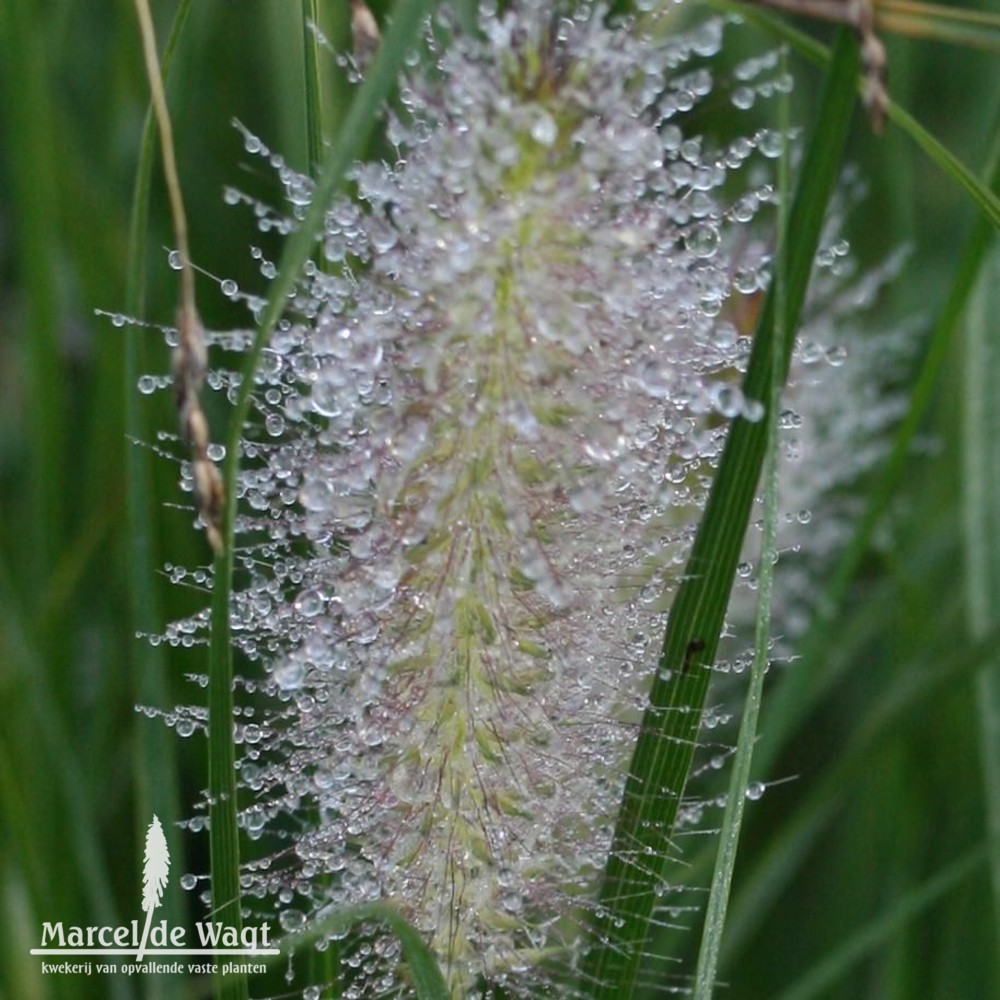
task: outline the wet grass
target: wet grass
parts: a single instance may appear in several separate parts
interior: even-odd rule
[[[136,703],[167,707],[199,697],[183,675],[207,670],[203,652],[154,647],[134,637],[205,604],[205,595],[170,586],[156,566],[204,563],[209,557],[179,503],[176,467],[129,439],[156,444],[156,431],[176,426],[168,399],[139,397],[131,388],[139,372],[167,369],[161,337],[94,317],[96,307],[171,323],[176,293],[161,247],[172,244],[165,201],[154,171],[148,208],[133,212],[132,192],[147,93],[130,4],[101,8],[26,0],[0,8],[0,512],[0,696],[8,711],[0,733],[1,997],[64,998],[201,995],[201,983],[43,976],[26,949],[37,945],[42,921],[113,925],[137,918],[142,837],[153,811],[167,824],[185,814],[207,781],[205,745],[181,740],[133,711]],[[765,689],[753,779],[797,779],[774,787],[747,810],[718,970],[729,997],[988,996],[1000,992],[998,925],[989,876],[997,790],[987,762],[995,758],[995,620],[991,564],[973,557],[988,545],[996,477],[977,475],[995,461],[988,379],[980,362],[966,369],[965,312],[993,237],[964,177],[930,161],[894,128],[881,140],[857,119],[846,156],[871,177],[872,196],[857,212],[850,235],[862,259],[873,262],[890,247],[911,240],[915,253],[878,313],[886,329],[916,315],[917,363],[896,388],[910,401],[890,458],[855,489],[862,517],[792,667],[772,672]],[[226,123],[237,115],[305,170],[317,147],[307,122],[300,5],[262,1],[194,5],[181,33],[168,87],[198,263],[252,286],[249,232],[222,205],[221,186],[240,182],[240,138]],[[893,96],[960,161],[995,188],[995,109],[967,96],[994,93],[997,71],[988,54],[897,39],[889,44]],[[688,977],[694,973],[701,918],[691,915],[687,932],[658,931],[649,937],[650,950],[678,956]],[[808,121],[823,71],[793,56],[797,112]],[[208,869],[205,842],[176,838],[190,854],[173,871]],[[347,128],[341,83],[324,111],[329,129]],[[714,852],[691,850],[691,878],[707,886]],[[971,326],[970,359],[989,349],[989,323]],[[344,40],[343,13],[321,11],[327,34]],[[224,306],[202,303],[209,325],[231,324]],[[166,904],[181,915],[192,901],[177,894]],[[358,151],[340,146],[341,170]],[[984,404],[965,412],[967,395]]]

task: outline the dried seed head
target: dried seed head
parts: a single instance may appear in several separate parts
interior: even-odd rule
[[[196,505],[211,547],[217,554],[223,551],[224,546],[221,528],[224,506],[224,487],[218,471],[208,455],[210,440],[208,423],[201,405],[200,392],[204,381],[207,364],[207,355],[202,324],[193,303],[186,303],[179,309],[177,327],[178,341],[173,356],[174,385],[181,430],[192,451],[192,469]]]

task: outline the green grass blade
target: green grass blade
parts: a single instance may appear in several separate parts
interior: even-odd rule
[[[143,310],[145,291],[145,254],[148,243],[148,230],[150,195],[153,168],[155,163],[156,127],[151,103],[145,115],[134,184],[129,222],[128,245],[128,265],[126,277],[126,309],[138,314]],[[161,69],[164,80],[168,79],[178,44],[194,0],[181,0],[169,33],[161,60]],[[134,340],[141,344],[141,335],[127,339],[127,350],[134,349]],[[134,383],[126,388],[129,402],[135,398]]]
[[[854,789],[872,767],[872,763],[891,743],[904,737],[918,712],[953,692],[957,686],[968,683],[996,651],[1000,631],[995,630],[987,639],[944,660],[937,659],[920,669],[908,670],[877,698],[845,747],[838,753],[824,773],[812,777],[805,797],[797,804],[794,813],[784,821],[742,880],[741,890],[731,906],[722,961],[733,961],[765,923],[771,906],[796,878],[801,866],[833,819],[846,805],[845,789]]]
[[[801,655],[804,663],[812,663],[828,649],[836,610],[840,607],[905,474],[916,439],[938,390],[942,375],[953,348],[953,341],[993,239],[994,227],[987,218],[979,216],[959,261],[950,291],[931,332],[922,364],[914,380],[906,413],[895,435],[891,451],[883,462],[876,482],[869,492],[863,517],[832,572],[821,599],[816,603],[821,612],[803,645]],[[803,669],[790,672],[771,698],[768,725],[757,751],[758,760],[766,771],[790,734],[818,699],[821,685],[830,682],[828,674]],[[1000,120],[993,129],[994,140],[984,173],[987,183],[992,190],[1000,189]]]
[[[932,161],[936,163],[944,173],[963,188],[985,217],[996,227],[1000,226],[1000,198],[979,180],[969,168],[904,109],[893,103],[889,110],[889,119],[905,131]]]
[[[144,418],[136,380],[146,367],[143,350],[148,333],[131,325],[125,329],[124,404],[127,437],[123,458],[126,484],[128,533],[128,585],[132,631],[155,635],[164,625],[156,591],[156,569],[159,563],[154,550],[154,527],[148,500],[153,494],[149,451],[132,442],[152,440]],[[181,816],[175,737],[164,725],[142,721],[136,729],[137,750],[133,772],[136,791],[135,816],[138,844],[153,814],[158,815],[169,829]],[[129,224],[125,311],[135,318],[144,313],[144,285],[151,183],[155,159],[156,131],[151,106],[146,112],[134,184]],[[141,705],[165,706],[170,703],[167,660],[162,648],[134,639],[134,700]],[[162,58],[162,73],[166,80],[193,0],[182,0],[174,19]],[[173,879],[165,888],[162,903],[164,916],[172,926],[183,924],[185,909],[179,884]],[[150,999],[170,994],[172,978],[155,976],[149,983]],[[184,866],[180,843],[173,848],[175,865]]]
[[[963,450],[963,508],[965,535],[965,575],[968,627],[974,639],[981,639],[1000,622],[1000,450],[996,447],[1000,431],[1000,342],[996,334],[996,317],[1000,302],[1000,255],[994,245],[971,303],[966,330],[964,377]],[[995,929],[1000,957],[1000,658],[995,653],[976,679],[976,702],[987,831],[996,848],[990,859]]]
[[[242,925],[240,906],[239,855],[233,714],[234,705],[232,651],[230,643],[230,587],[222,585],[229,581],[221,578],[221,568],[228,566],[231,581],[232,563],[232,542],[230,538],[225,553],[216,558],[212,605],[212,633],[210,643],[210,671],[208,696],[209,730],[208,766],[210,802],[210,858],[213,918],[239,930]],[[216,996],[221,1000],[246,1000],[248,993],[246,976],[216,976]]]
[[[738,418],[733,424],[681,584],[673,604],[658,672],[638,737],[601,891],[601,907],[593,929],[594,940],[584,963],[584,986],[594,997],[623,998],[633,995],[659,887],[671,852],[670,837],[691,764],[711,672],[707,667],[714,657],[766,447],[769,413],[755,424]],[[841,31],[816,120],[821,123],[808,146],[789,220],[789,237],[796,250],[789,260],[782,327],[788,335],[781,347],[782,367],[787,368],[828,201],[834,188],[854,102],[854,81],[858,71],[856,46],[848,33]],[[772,339],[776,334],[776,307],[771,294],[763,312],[744,385],[746,397],[767,402],[772,368]]]
[[[60,291],[53,280],[58,273],[57,239],[61,185],[57,139],[51,130],[56,118],[51,58],[45,35],[46,13],[31,2],[4,4],[0,10],[0,59],[3,63],[0,97],[4,145],[17,151],[2,182],[11,185],[11,227],[19,244],[15,263],[24,295],[24,325],[31,335],[22,336],[25,420],[34,456],[26,471],[30,497],[28,529],[32,558],[26,562],[23,584],[41,592],[63,546],[69,511],[65,461],[70,392],[67,366],[61,342],[62,312]],[[4,330],[6,340],[14,331]]]
[[[824,959],[802,978],[779,996],[776,1000],[805,1000],[822,995],[859,961],[872,952],[947,893],[959,885],[987,860],[990,850],[989,845],[983,845],[958,858],[934,877],[897,900],[885,914],[861,928],[838,946],[830,950]]]
[[[14,615],[20,604],[17,578],[11,575],[7,566],[0,562],[0,653],[5,670],[0,687],[4,704],[20,704],[22,710],[5,724],[0,740],[0,763],[13,765],[0,786],[0,813],[4,829],[28,863],[24,866],[36,889],[34,896],[47,904],[59,898],[61,886],[54,884],[53,870],[64,871],[62,854],[72,859],[73,889],[84,896],[87,916],[97,925],[117,926],[122,916],[111,889],[112,879],[98,836],[99,825],[88,791],[89,783],[80,766],[78,748],[66,726],[48,673],[21,616]],[[106,979],[110,1000],[130,1000],[136,995],[131,982],[125,977],[117,976]],[[25,799],[25,789],[42,788],[48,790],[42,802]]]
[[[741,715],[741,721],[707,905],[695,975],[694,1000],[711,1000],[715,988],[719,958],[728,913],[730,892],[742,825],[764,685],[770,654],[773,582],[778,553],[777,536],[779,482],[778,414],[781,410],[783,351],[787,342],[785,290],[788,264],[787,215],[791,192],[788,149],[785,143],[779,163],[778,176],[778,245],[776,250],[774,279],[775,327],[771,341],[772,347],[764,476],[764,511],[758,575],[758,602],[755,633],[755,647],[749,682]],[[781,101],[780,133],[786,137],[789,129],[789,99],[786,94]],[[781,72],[787,72],[787,53],[781,52]]]
[[[789,811],[754,854],[746,859],[728,914],[720,961],[723,968],[732,969],[767,923],[773,902],[800,876],[802,860],[833,818],[842,812],[849,798],[843,792],[861,782],[879,755],[890,752],[913,728],[915,716],[970,682],[995,649],[1000,636],[999,629],[987,640],[967,648],[946,642],[943,649],[926,647],[922,660],[898,675],[887,675],[890,687],[866,701],[865,709],[842,746],[838,744],[827,769],[811,775]],[[886,631],[885,608],[901,602],[901,591],[912,578],[937,579],[954,565],[954,539],[935,524],[926,525],[932,559],[919,558],[920,569],[910,566],[866,592],[866,600],[840,621],[840,642],[829,646],[822,673],[846,682],[853,666],[855,673],[869,664],[863,652]],[[961,634],[961,599],[957,593],[939,606],[934,629],[942,635]],[[687,882],[696,886],[708,880],[712,862],[710,846],[706,844],[690,861]],[[668,954],[675,946],[677,929],[665,929],[653,949]],[[761,744],[770,736],[770,725],[762,726]],[[814,672],[807,664],[795,668]],[[759,770],[759,753],[755,752],[755,764]]]
[[[452,998],[435,956],[425,942],[422,934],[390,903],[377,902],[347,907],[330,914],[310,926],[307,932],[277,941],[275,946],[286,954],[336,932],[349,930],[364,924],[381,924],[387,927],[399,940],[409,979],[412,984],[417,1000],[448,1000]]]
[[[993,52],[1000,52],[1000,26],[995,15],[980,23],[962,23],[956,20],[949,23],[938,16],[906,16],[894,14],[881,18],[885,29],[918,38],[987,50]]]
[[[318,177],[323,157],[323,123],[322,92],[319,57],[320,53],[316,33],[313,27],[319,25],[318,0],[302,0],[303,52],[308,166],[308,173],[314,180]]]
[[[973,202],[994,227],[1000,226],[1000,198],[976,177],[969,168],[904,109],[894,102],[890,102],[887,118],[910,136],[916,144],[947,176],[964,189]],[[711,0],[714,6],[735,13],[775,34],[811,60],[821,65],[827,64],[831,58],[830,50],[809,36],[791,27],[780,17],[752,5],[731,2],[727,0]],[[860,76],[856,84],[859,94],[864,88],[864,81]]]
[[[215,559],[209,661],[209,786],[211,798],[210,837],[213,902],[217,917],[233,926],[239,926],[239,854],[238,850],[235,757],[233,742],[233,672],[230,621],[237,480],[241,435],[248,415],[256,371],[264,346],[287,305],[287,300],[319,236],[327,209],[351,165],[360,157],[375,128],[381,108],[393,88],[407,52],[414,46],[424,20],[436,6],[436,0],[416,0],[399,5],[366,79],[356,95],[334,145],[324,159],[314,197],[300,228],[287,240],[269,300],[245,364],[240,394],[230,418],[225,476],[226,506],[223,527],[225,550]],[[238,1000],[246,996],[246,982],[233,977],[219,984],[222,998]]]

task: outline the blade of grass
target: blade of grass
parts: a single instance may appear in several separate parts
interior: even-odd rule
[[[148,499],[153,495],[149,451],[131,442],[151,440],[151,432],[144,419],[136,382],[144,367],[145,330],[129,325],[125,331],[124,391],[127,439],[123,458],[126,478],[129,559],[127,571],[133,633],[155,634],[163,623],[155,586],[157,559],[154,553],[154,529]],[[138,844],[153,814],[161,817],[169,830],[181,817],[174,736],[162,725],[139,724],[136,733],[137,747],[133,775],[136,790],[135,823]],[[144,122],[136,171],[129,224],[125,309],[130,316],[143,316],[145,295],[144,282],[152,172],[155,159],[155,124],[151,103]],[[135,700],[140,705],[166,706],[170,699],[166,657],[160,648],[141,641],[133,652]],[[162,73],[166,81],[193,0],[183,0],[177,10],[162,57]],[[179,884],[171,879],[164,892],[161,911],[172,927],[184,923],[184,905]],[[169,976],[153,977],[149,983],[150,997],[168,996],[175,987]],[[182,846],[178,842],[173,848],[175,864],[183,868]]]
[[[966,331],[964,376],[963,449],[963,517],[965,533],[965,579],[968,627],[974,639],[981,639],[1000,622],[1000,456],[996,444],[1000,430],[1000,342],[997,338],[995,320],[1000,303],[997,282],[1000,277],[1000,254],[994,244],[971,301]],[[992,852],[990,863],[998,960],[1000,960],[1000,658],[995,653],[976,678],[976,702],[988,836],[998,849]]]
[[[966,8],[956,8],[933,3],[915,2],[915,0],[878,0],[876,17],[886,14],[919,17],[949,23],[959,23],[1000,30],[1000,16],[994,13]]]
[[[318,0],[302,0],[303,52],[308,166],[308,175],[315,180],[318,176],[323,157],[323,118],[319,50],[314,26],[319,26]]]
[[[417,1000],[451,1000],[451,996],[435,956],[426,944],[420,932],[391,904],[384,901],[341,908],[311,925],[308,932],[274,942],[284,955],[336,932],[349,930],[364,924],[381,924],[387,927],[399,940]]]
[[[213,901],[217,919],[226,919],[235,927],[239,919],[239,863],[235,763],[233,739],[233,672],[230,621],[238,470],[242,430],[248,416],[255,375],[265,344],[287,306],[292,291],[320,233],[328,206],[350,167],[361,155],[375,127],[381,106],[391,92],[407,52],[413,47],[425,19],[435,8],[437,0],[414,0],[398,7],[366,79],[355,96],[335,142],[323,162],[313,199],[299,229],[286,241],[277,276],[245,364],[239,396],[230,418],[225,476],[226,501],[222,527],[224,548],[215,558],[209,658],[209,748],[210,834]],[[245,997],[246,983],[237,993],[235,979],[223,984],[223,997]]]
[[[774,289],[775,315],[768,394],[766,451],[764,473],[764,510],[758,574],[758,599],[753,663],[741,715],[741,721],[707,905],[695,975],[694,1000],[712,1000],[724,930],[726,926],[730,892],[742,825],[764,683],[769,661],[774,570],[777,557],[778,488],[779,484],[778,418],[782,392],[783,351],[788,339],[785,293],[788,262],[787,217],[791,188],[789,169],[789,151],[785,140],[778,167],[778,241],[775,257]],[[786,93],[780,103],[780,134],[787,137],[789,128],[789,99]],[[780,71],[787,74],[787,51],[782,49]]]
[[[936,659],[921,670],[907,672],[877,699],[845,747],[838,754],[824,773],[811,777],[807,795],[797,805],[795,811],[781,826],[743,879],[741,889],[731,908],[723,950],[723,963],[731,963],[765,924],[770,906],[795,879],[801,864],[831,821],[848,803],[843,790],[854,788],[886,745],[904,735],[914,716],[920,709],[949,694],[958,685],[968,682],[995,651],[1000,632],[994,630],[989,639],[944,660]]]
[[[33,3],[4,3],[0,9],[0,110],[4,122],[4,145],[19,152],[9,160],[14,233],[18,248],[16,262],[24,297],[24,334],[19,338],[24,355],[24,408],[33,457],[26,470],[30,501],[27,507],[30,558],[24,561],[22,585],[39,590],[62,549],[67,522],[66,439],[69,387],[57,277],[59,273],[58,248],[60,188],[58,141],[51,128],[57,120],[52,89],[51,53],[46,32],[48,11]]]
[[[89,784],[80,768],[79,758],[53,693],[49,676],[23,622],[23,616],[14,613],[21,606],[17,585],[5,565],[0,562],[0,652],[9,674],[3,681],[4,704],[21,704],[28,723],[19,739],[12,725],[5,727],[0,746],[0,762],[16,762],[27,745],[32,750],[29,767],[38,769],[36,781],[59,801],[39,827],[36,815],[53,804],[24,799],[23,788],[34,786],[24,781],[0,785],[4,827],[19,846],[18,855],[28,860],[25,872],[45,891],[34,894],[46,904],[57,895],[50,876],[56,851],[68,852],[74,861],[74,887],[85,896],[88,913],[96,925],[117,926],[121,917],[111,890],[112,878],[97,836],[100,826],[87,791]],[[105,980],[112,1000],[129,1000],[136,994],[128,977],[112,976]],[[56,817],[62,822],[60,828],[52,829]],[[9,773],[18,773],[16,764]]]
[[[884,629],[884,613],[879,601],[891,600],[896,594],[891,586],[884,581],[863,607],[856,610],[843,624],[843,639],[836,647],[832,647],[824,664],[826,674],[840,679],[847,673],[866,643],[876,634]],[[757,912],[747,914],[744,899],[747,894],[746,885],[758,868],[758,864],[740,880],[743,886],[734,898],[727,921],[726,932],[720,961],[725,965],[729,956],[741,946],[743,937],[759,926]],[[710,880],[714,856],[711,843],[705,843],[694,856],[684,858],[689,865],[686,871],[685,882],[690,885],[704,885]],[[653,950],[660,954],[673,954],[688,947],[679,935],[687,935],[688,931],[670,927],[660,928],[654,940]],[[769,737],[770,725],[765,721],[758,743],[758,747]],[[760,765],[759,749],[754,748],[758,773],[769,774]]]
[[[657,674],[635,748],[601,890],[590,950],[583,961],[583,986],[592,996],[619,1000],[633,995],[656,899],[671,851],[671,834],[692,760],[717,645],[766,447],[769,415],[765,406],[765,417],[755,424],[739,418],[733,424],[681,584],[672,607]],[[854,102],[854,84],[858,71],[857,47],[848,32],[841,31],[816,119],[820,124],[808,145],[789,219],[788,239],[795,252],[790,255],[781,328],[786,332],[779,382],[784,380],[829,197],[834,188]],[[775,300],[771,293],[763,311],[744,385],[746,398],[769,402],[773,339],[777,333]]]
[[[920,915],[939,899],[975,872],[978,867],[987,861],[991,845],[984,844],[955,860],[937,875],[898,899],[885,914],[858,930],[838,946],[828,950],[824,958],[803,977],[779,996],[776,1000],[809,1000],[826,992],[858,962],[888,940],[908,923]]]
[[[887,13],[878,16],[876,24],[879,29],[916,38],[993,51],[1000,51],[1000,24],[996,17],[985,23],[963,23],[963,19],[943,20],[937,15],[907,15]]]
[[[137,314],[143,309],[145,293],[145,276],[144,257],[148,242],[148,223],[152,172],[155,159],[156,129],[151,101],[144,119],[130,213],[128,241],[128,264],[126,294],[126,308]],[[167,81],[181,35],[193,5],[193,0],[181,0],[169,33],[161,60],[163,78]],[[134,331],[126,341],[127,351],[142,344],[142,334]],[[135,397],[134,384],[127,386],[127,399],[130,404]]]
[[[322,164],[324,127],[318,40],[318,0],[301,0],[303,73],[305,96],[305,116],[308,174],[314,183],[318,181]],[[340,975],[340,942],[332,939],[322,952],[312,951],[309,957],[312,982],[338,982]],[[318,266],[325,269],[325,261],[321,252],[313,255]]]
[[[956,649],[949,640],[941,650],[934,645],[921,649],[921,662],[895,677],[890,688],[870,702],[842,747],[833,748],[830,768],[809,778],[809,784],[788,816],[768,839],[766,849],[752,857],[730,906],[720,960],[721,966],[731,968],[755,935],[767,926],[768,908],[781,891],[797,877],[797,860],[847,801],[841,792],[859,779],[890,738],[900,739],[912,723],[912,713],[971,679],[992,648],[987,642]],[[865,601],[839,619],[839,640],[828,646],[821,674],[842,684],[854,669],[862,669],[868,662],[862,652],[887,630],[885,608],[901,600],[900,592],[911,579],[939,579],[953,565],[956,537],[944,527],[951,524],[950,513],[926,525],[926,536],[917,559],[868,589]],[[952,636],[962,631],[960,599],[957,594],[937,607],[934,630],[942,636]],[[712,864],[710,845],[706,845],[691,858],[685,881],[694,886],[708,880]],[[685,947],[676,928],[663,928],[655,940],[654,952],[670,955]],[[770,721],[764,721],[758,748],[770,736]],[[793,669],[820,673],[801,663]],[[760,753],[755,748],[755,760],[760,774]]]
[[[903,478],[916,438],[938,389],[941,375],[952,349],[952,342],[993,239],[994,227],[988,219],[979,215],[960,259],[949,294],[930,335],[927,350],[913,386],[907,411],[896,433],[892,448],[882,465],[878,479],[870,492],[866,508],[857,528],[834,568],[822,597],[817,603],[820,613],[800,651],[803,664],[814,663],[828,646],[836,612],[841,606],[874,536]],[[758,760],[766,771],[794,728],[809,712],[829,680],[824,672],[799,669],[788,674],[770,699],[768,725],[757,751]],[[983,175],[992,190],[1000,189],[1000,113],[994,116],[993,143]]]
[[[964,190],[994,227],[1000,226],[1000,198],[977,178],[955,155],[895,102],[890,102],[888,118],[903,130],[940,169]],[[807,35],[790,26],[781,18],[750,3],[735,3],[730,0],[710,0],[712,5],[722,10],[733,13],[775,34],[818,65],[827,65],[831,58],[831,50]],[[863,91],[865,81],[859,76],[856,85],[859,93]]]
[[[1000,49],[1000,18],[991,13],[902,0],[876,0],[874,7],[875,27],[878,32],[892,32],[930,40],[988,49]],[[846,25],[853,15],[845,5],[837,0],[755,0],[769,7],[782,10],[788,13]]]
[[[994,228],[1000,226],[1000,199],[986,186],[947,148],[906,111],[893,103],[889,110],[889,119],[904,130],[933,162],[948,176],[963,188]]]
[[[217,520],[224,496],[216,467],[206,456],[208,445],[207,423],[200,405],[200,389],[205,367],[203,333],[196,306],[194,272],[188,242],[187,212],[180,183],[171,121],[167,104],[152,15],[148,0],[134,0],[154,115],[161,144],[163,173],[168,194],[176,248],[181,260],[178,300],[177,343],[173,359],[175,392],[184,436],[190,445],[193,468],[204,472],[203,482],[193,491],[208,539],[217,554],[223,545]],[[213,917],[239,937],[243,927],[238,884],[238,837],[235,795],[235,757],[232,720],[231,677],[225,697],[229,703],[226,726],[219,738],[219,715],[209,745],[210,846]],[[216,996],[223,1000],[248,1000],[247,974],[216,971],[214,978]],[[229,770],[218,780],[218,756],[220,743],[224,746]],[[226,879],[222,888],[218,885],[216,857],[221,844],[226,861],[220,867]],[[210,682],[209,699],[210,718],[219,695]]]

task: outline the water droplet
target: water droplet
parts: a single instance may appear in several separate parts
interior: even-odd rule
[[[333,495],[333,487],[328,481],[321,479],[310,479],[303,485],[299,498],[302,505],[307,511],[317,512],[324,512],[329,508]]]
[[[741,415],[746,420],[752,423],[759,422],[764,416],[766,411],[764,403],[758,400],[744,398]]]
[[[807,365],[815,364],[826,358],[826,352],[822,345],[813,340],[805,340],[800,345],[799,352],[799,356],[803,363]]]
[[[848,359],[848,351],[846,347],[842,345],[836,345],[829,348],[826,353],[827,360],[830,365],[836,367],[842,366]]]
[[[512,892],[504,895],[501,900],[501,904],[504,910],[509,913],[514,914],[522,912],[524,905],[523,897],[518,893]]]
[[[669,367],[666,362],[658,360],[650,360],[643,365],[639,375],[640,384],[647,394],[656,399],[666,399],[670,396],[673,386]]]
[[[558,126],[553,117],[542,108],[531,127],[531,137],[540,144],[547,147],[552,145],[558,137]]]
[[[721,237],[718,228],[713,225],[699,225],[692,230],[685,236],[685,243],[689,251],[697,257],[702,258],[711,258],[719,247]]]
[[[300,594],[294,605],[297,612],[304,617],[309,618],[314,617],[321,613],[325,605],[325,600],[322,591],[316,588],[310,588]]]
[[[151,394],[157,389],[157,379],[149,375],[143,375],[138,379],[137,386],[140,393],[147,395]]]
[[[735,221],[742,223],[748,223],[753,219],[759,206],[757,197],[753,194],[749,194],[741,197],[735,202],[731,211],[732,217]]]
[[[748,784],[745,793],[747,799],[750,800],[755,801],[760,799],[764,793],[765,789],[764,783],[757,781]]]
[[[168,253],[167,262],[169,267],[175,270],[181,270],[183,267],[183,258],[178,250],[172,250]]]
[[[290,908],[282,911],[279,917],[279,923],[283,930],[289,933],[299,930],[306,924],[306,916],[302,912],[295,909]]]
[[[692,52],[702,57],[709,58],[717,54],[722,44],[722,22],[718,19],[711,19],[704,22],[693,30],[691,44]]]
[[[571,508],[578,513],[592,513],[600,508],[603,497],[602,491],[595,484],[580,484],[570,489],[568,497]]]
[[[714,409],[723,417],[731,419],[741,415],[745,403],[742,391],[739,387],[727,384],[713,386],[712,396]]]

